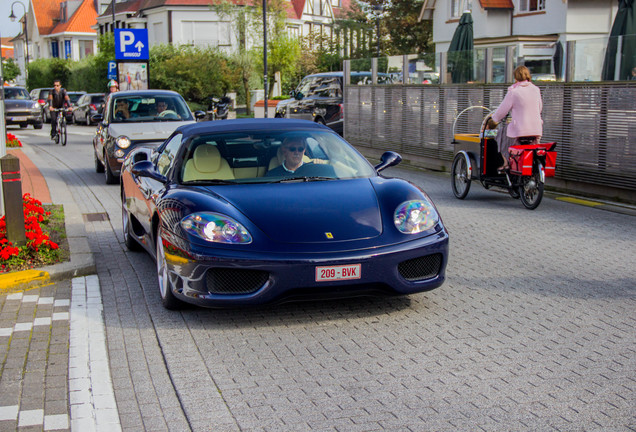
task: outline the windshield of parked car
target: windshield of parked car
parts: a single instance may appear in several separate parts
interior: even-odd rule
[[[4,87],[4,98],[8,100],[31,100],[30,96],[26,89],[20,88],[16,88]]]
[[[273,183],[293,181],[316,181],[372,177],[377,175],[372,165],[340,136],[328,131],[312,130],[300,131],[261,131],[241,132],[217,134],[204,134],[193,137],[187,141],[187,148],[178,175],[183,183],[203,184],[248,183]],[[292,155],[294,159],[302,159],[299,165],[292,161]]]
[[[72,103],[76,103],[83,95],[83,93],[69,93],[69,98],[71,102]]]
[[[169,95],[159,95],[139,96],[131,95],[115,97],[113,101],[110,116],[110,121],[115,123],[134,122],[180,121],[193,120],[192,114],[184,100],[179,96]]]

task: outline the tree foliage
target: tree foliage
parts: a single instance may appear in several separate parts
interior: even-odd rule
[[[12,81],[20,75],[21,71],[16,61],[12,58],[2,58],[3,66],[3,79],[6,81]]]

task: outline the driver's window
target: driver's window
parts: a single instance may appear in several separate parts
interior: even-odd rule
[[[161,174],[166,176],[172,164],[181,145],[182,135],[178,134],[173,137],[170,140],[164,148],[159,157],[157,163],[157,171]]]

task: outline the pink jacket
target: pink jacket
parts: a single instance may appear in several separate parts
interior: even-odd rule
[[[543,122],[541,118],[542,102],[540,91],[535,85],[528,81],[523,81],[516,83],[509,87],[504,99],[501,104],[492,115],[493,121],[500,122],[510,111],[512,120],[507,129],[507,136],[513,138],[525,136],[542,136],[542,126]]]

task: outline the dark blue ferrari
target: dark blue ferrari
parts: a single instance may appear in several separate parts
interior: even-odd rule
[[[450,238],[435,207],[425,192],[407,181],[380,176],[379,172],[400,162],[400,156],[392,152],[384,153],[380,164],[374,167],[340,136],[325,126],[308,121],[281,119],[247,119],[196,123],[178,128],[157,150],[138,148],[125,159],[121,176],[122,215],[125,244],[131,250],[143,248],[156,258],[159,289],[163,305],[168,309],[178,308],[182,301],[208,307],[228,307],[315,298],[331,298],[381,294],[404,295],[434,289],[444,283]]]

